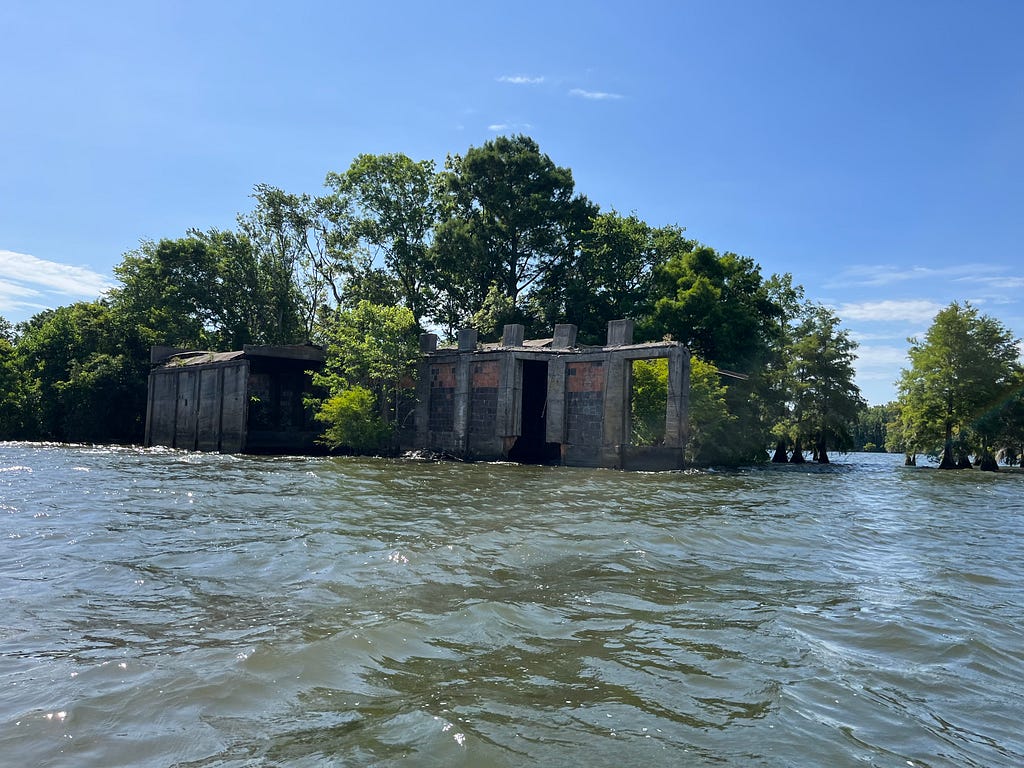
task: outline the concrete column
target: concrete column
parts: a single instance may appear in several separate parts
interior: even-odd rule
[[[622,468],[622,446],[628,442],[626,430],[629,411],[630,379],[631,368],[627,359],[620,353],[610,353],[605,363],[606,368],[603,410],[603,426],[602,465],[607,467]]]
[[[607,326],[607,346],[610,347],[630,345],[633,343],[634,321],[632,319],[610,320]]]
[[[472,355],[466,354],[460,354],[456,361],[454,401],[453,405],[454,411],[453,426],[455,449],[458,455],[463,456],[467,453],[468,439],[468,431],[470,412],[470,368]],[[475,350],[476,330],[471,330],[472,342]],[[464,331],[459,331],[460,352],[462,347]]]
[[[688,435],[688,421],[690,354],[686,347],[678,346],[670,350],[668,357],[668,391],[666,420],[665,446],[684,449]]]
[[[513,354],[506,353],[502,357],[499,378],[497,410],[497,435],[506,438],[521,435],[522,367]]]
[[[438,339],[437,335],[432,333],[425,333],[420,335],[419,339],[420,345],[420,352],[424,354],[428,354],[436,352]]]
[[[458,330],[458,348],[459,352],[470,352],[476,350],[478,338],[478,330],[471,328],[467,328]]]
[[[548,361],[546,428],[545,442],[565,443],[566,423],[565,392],[566,384],[566,359],[562,357],[553,358]]]
[[[552,349],[570,349],[575,347],[577,332],[577,326],[573,324],[556,324],[554,328],[554,336],[552,344]]]
[[[429,421],[431,386],[430,372],[431,368],[431,359],[427,358],[420,361],[417,367],[415,415],[415,447],[424,450],[430,447],[429,432]],[[433,336],[435,345],[437,337],[433,334],[424,334],[421,338],[421,343],[424,336]]]
[[[503,328],[503,333],[502,346],[507,347],[522,347],[524,343],[525,329],[524,325],[520,324],[506,324]]]

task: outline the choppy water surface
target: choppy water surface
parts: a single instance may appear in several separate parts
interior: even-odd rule
[[[1024,613],[1022,609],[1024,476],[904,469],[895,456],[849,455],[830,468],[762,468],[736,472],[641,474],[560,468],[339,459],[255,458],[140,450],[5,444],[0,449],[0,761],[10,766],[641,766],[667,765],[988,766],[1024,764]]]

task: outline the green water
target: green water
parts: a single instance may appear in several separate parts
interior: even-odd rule
[[[231,457],[166,451],[0,443],[0,764],[15,766],[527,766],[1008,766],[1024,764],[1023,475],[904,469],[898,456],[842,455],[832,467],[769,467],[733,472],[643,474],[547,467],[445,464],[377,460]]]

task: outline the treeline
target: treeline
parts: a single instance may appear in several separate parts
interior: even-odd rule
[[[387,443],[389,409],[395,386],[415,362],[417,333],[427,328],[451,336],[461,327],[476,327],[484,340],[498,338],[505,323],[524,323],[529,338],[549,336],[554,323],[576,323],[580,343],[602,343],[609,319],[634,318],[637,341],[671,338],[687,343],[693,354],[689,459],[696,463],[735,463],[763,459],[770,445],[779,457],[828,459],[829,450],[857,447],[852,436],[864,404],[852,377],[856,345],[831,309],[807,300],[790,275],[766,275],[752,258],[717,251],[686,236],[678,225],[652,226],[635,215],[602,209],[576,190],[571,170],[556,165],[529,136],[501,137],[447,158],[443,168],[399,154],[358,156],[345,172],[327,174],[323,195],[294,194],[263,184],[254,188],[252,210],[238,216],[235,230],[192,230],[180,237],[143,242],[114,268],[118,286],[99,299],[43,312],[17,327],[0,327],[0,438],[137,443],[142,439],[150,345],[227,350],[250,344],[318,343],[329,350],[321,400],[315,404],[329,445],[372,451]]]

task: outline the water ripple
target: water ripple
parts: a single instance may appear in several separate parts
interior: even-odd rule
[[[1019,691],[1024,683],[1019,585],[1024,577],[1022,475],[905,470],[893,456],[847,456],[831,467],[765,467],[734,472],[642,474],[560,468],[287,457],[233,457],[172,451],[5,443],[0,448],[2,685],[0,753],[14,765],[234,767],[358,765],[489,766],[551,765],[980,766],[1024,764]]]

